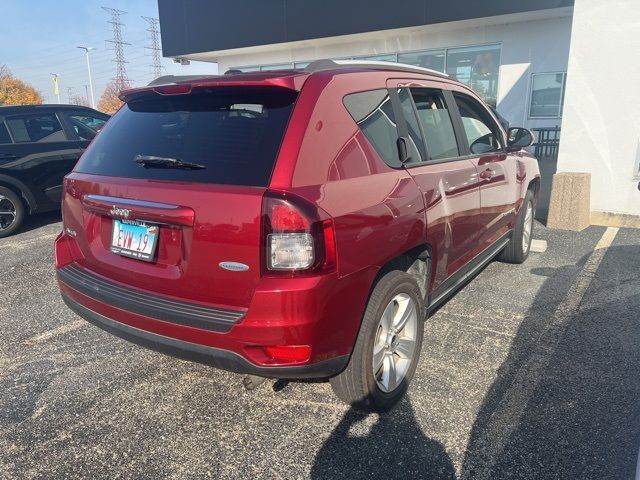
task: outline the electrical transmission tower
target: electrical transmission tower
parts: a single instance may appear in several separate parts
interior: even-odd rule
[[[149,36],[152,44],[147,48],[151,50],[152,62],[152,66],[154,78],[159,78],[162,74],[161,55],[161,51],[159,39],[159,20],[156,18],[141,16],[148,24],[147,32],[149,32]]]
[[[108,7],[101,7],[111,15],[111,20],[107,21],[112,25],[113,39],[111,40],[106,40],[114,45],[114,62],[116,66],[116,76],[113,78],[114,84],[118,92],[129,87],[131,82],[126,73],[126,63],[128,63],[125,59],[123,46],[131,44],[123,41],[122,32],[122,27],[123,25],[120,20],[121,15],[125,14],[128,12]]]

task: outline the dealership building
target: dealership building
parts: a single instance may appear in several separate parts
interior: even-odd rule
[[[533,128],[547,147],[539,153],[553,158],[541,160],[547,194],[552,191],[548,225],[579,230],[589,223],[640,226],[640,62],[636,59],[640,46],[640,2],[636,0],[497,0],[444,2],[436,0],[334,0],[312,1],[290,0],[245,0],[229,1],[159,0],[163,56],[184,60],[216,62],[221,73],[230,69],[248,71],[300,68],[317,59],[362,59],[400,62],[438,70],[468,84],[514,126]]]

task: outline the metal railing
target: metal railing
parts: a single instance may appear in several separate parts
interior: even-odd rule
[[[550,157],[557,158],[559,145],[561,128],[558,126],[553,127],[547,127],[533,128],[532,130],[536,136],[535,141],[532,145],[534,148],[534,155],[539,158],[544,157]]]

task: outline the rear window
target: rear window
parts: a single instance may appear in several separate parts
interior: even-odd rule
[[[269,89],[249,89],[236,87],[208,89],[195,94],[167,96],[150,93],[131,100],[109,121],[78,162],[75,172],[121,177],[251,186],[267,186],[296,96],[294,91]],[[141,156],[166,158],[204,166],[197,169],[178,169],[160,165],[142,165],[135,160]]]

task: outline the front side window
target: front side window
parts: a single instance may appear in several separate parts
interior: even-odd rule
[[[108,118],[102,116],[98,117],[93,115],[81,113],[73,113],[66,116],[69,123],[80,140],[84,140],[91,141],[102,128],[106,122]]]
[[[54,114],[32,114],[30,115],[17,115],[6,118],[5,121],[16,143],[35,142],[46,142],[65,141],[66,139],[60,123]]]
[[[447,49],[446,68],[446,73],[450,75],[454,78],[470,87],[485,101],[491,106],[496,107],[500,60],[500,45],[484,45],[482,46],[477,46]]]
[[[398,158],[397,141],[398,137],[396,123],[388,91],[383,89],[356,93],[344,96],[343,102],[347,110],[362,132],[383,160],[392,167],[400,167],[401,163]]]
[[[500,132],[500,128],[495,124],[487,110],[476,100],[464,94],[454,93],[454,97],[459,110],[464,130],[468,143],[471,154],[481,155],[487,153],[499,151],[503,149]]]
[[[563,71],[558,73],[554,73],[532,74],[532,83],[529,114],[529,118],[557,118],[562,116],[562,107],[566,77]]]
[[[425,136],[429,158],[431,160],[437,160],[459,156],[458,147],[450,115],[441,92],[436,90],[420,89],[411,89],[411,93],[416,106],[419,120]]]

